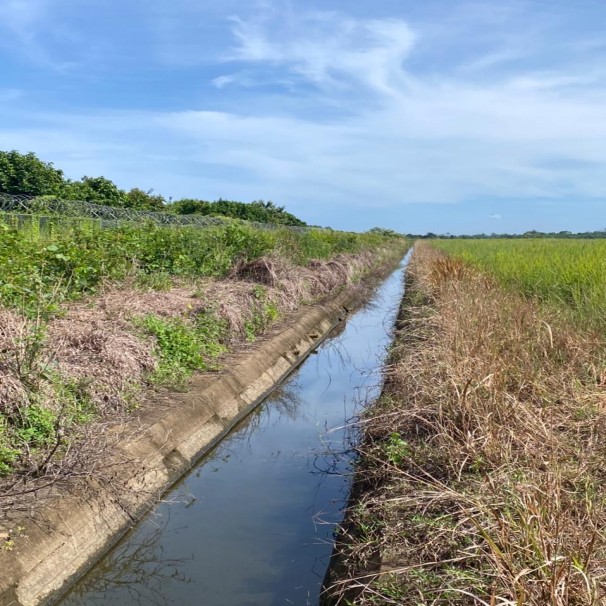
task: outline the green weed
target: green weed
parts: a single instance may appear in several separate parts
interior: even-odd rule
[[[270,324],[278,318],[279,312],[277,305],[268,299],[267,291],[262,285],[255,285],[253,288],[253,294],[256,302],[253,306],[251,318],[244,323],[244,329],[247,341],[251,342],[255,340],[257,336],[263,333]]]
[[[144,287],[165,289],[173,275],[194,278],[204,276],[225,276],[237,260],[250,261],[275,251],[296,264],[306,264],[312,259],[328,258],[338,253],[353,253],[383,246],[390,240],[373,233],[359,234],[321,230],[294,231],[285,228],[266,230],[235,222],[203,229],[192,227],[161,227],[154,224],[98,229],[75,223],[58,224],[40,236],[17,222],[12,226],[0,220],[0,304],[34,313],[41,301],[48,297],[57,302],[95,292],[104,280],[120,280],[134,273]]]
[[[399,434],[394,432],[388,438],[384,445],[384,450],[386,458],[392,465],[399,466],[406,462],[406,460],[410,458],[411,454],[410,447],[407,441],[404,440]]]
[[[56,413],[48,408],[33,404],[20,411],[19,415],[16,419],[14,434],[17,440],[26,444],[36,447],[40,447],[48,445],[54,440],[58,421]]]
[[[152,382],[160,384],[183,385],[195,370],[201,370],[212,368],[212,362],[227,349],[222,342],[226,329],[225,323],[210,314],[201,314],[192,323],[180,318],[161,318],[157,316],[150,315],[138,320],[139,325],[149,334],[154,337],[159,360],[157,368],[151,378]]]

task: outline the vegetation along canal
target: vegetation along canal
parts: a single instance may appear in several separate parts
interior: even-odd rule
[[[330,336],[285,383],[229,435],[160,503],[150,515],[83,579],[62,602],[62,606],[168,604],[212,606],[318,604],[322,581],[331,555],[334,527],[341,519],[341,511],[347,499],[351,480],[351,463],[343,453],[349,448],[352,435],[345,427],[360,405],[378,395],[381,368],[401,297],[406,260],[377,290],[369,304],[352,315],[338,333]]]

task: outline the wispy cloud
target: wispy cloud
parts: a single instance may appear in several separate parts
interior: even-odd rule
[[[63,24],[56,22],[53,18],[53,10],[57,8],[56,0],[4,0],[0,6],[0,47],[4,47],[5,51],[12,54],[20,59],[25,59],[31,63],[59,71],[69,69],[78,63],[74,60],[65,60],[57,57],[51,50],[52,42],[61,37],[65,38],[70,37]]]
[[[526,57],[528,52],[520,50],[500,50],[502,51],[490,52],[485,55],[475,58],[461,66],[460,70],[464,72],[479,72],[514,63]]]
[[[244,84],[241,77],[237,74],[231,74],[229,75],[225,75],[217,77],[212,79],[212,84],[220,89],[227,85],[232,84],[237,82],[241,84]]]
[[[339,13],[318,11],[294,15],[285,20],[274,15],[247,20],[234,17],[234,33],[239,43],[228,59],[254,63],[267,63],[285,67],[318,86],[344,86],[351,82],[364,85],[383,93],[391,93],[395,87],[405,85],[408,80],[402,66],[414,46],[415,36],[407,23],[399,19],[369,20],[356,20]]]
[[[307,140],[306,133],[315,133],[315,142],[306,163],[299,166],[299,176],[307,175],[312,165],[316,176],[323,173],[314,160],[329,164],[346,191],[355,184],[359,191],[381,192],[381,200],[399,201],[454,202],[470,196],[521,196],[606,195],[606,187],[593,167],[583,166],[573,160],[603,163],[606,152],[606,120],[602,111],[606,90],[598,78],[570,76],[570,67],[541,71],[521,69],[505,78],[496,70],[491,79],[463,78],[458,70],[440,76],[411,73],[406,64],[414,56],[416,39],[423,40],[423,31],[414,32],[405,21],[392,19],[361,21],[333,12],[289,15],[283,24],[273,11],[269,16],[234,20],[234,31],[238,44],[231,58],[253,65],[273,66],[275,77],[283,77],[285,69],[322,88],[324,103],[338,103],[350,116],[338,118],[338,126],[292,116],[286,124],[247,117],[246,125],[258,123],[260,140],[278,131],[281,145],[288,146],[287,139]],[[517,56],[516,51],[483,55],[483,68],[489,70]],[[545,157],[557,156],[572,167],[565,175],[542,164]],[[238,115],[223,115],[220,121],[222,133],[243,126]],[[191,134],[199,132],[192,124],[209,117],[204,114],[182,114],[177,121],[192,121]],[[259,154],[266,166],[271,165],[264,154]],[[385,182],[392,186],[391,195],[386,191]],[[347,89],[354,85],[355,96]],[[283,147],[279,157],[284,161]]]

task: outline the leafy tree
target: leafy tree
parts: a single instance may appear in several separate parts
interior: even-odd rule
[[[124,205],[128,208],[140,210],[163,211],[166,201],[161,195],[153,195],[153,190],[144,191],[138,188],[132,188],[126,195],[126,200]]]
[[[196,214],[207,215],[211,214],[211,203],[203,200],[191,199],[180,199],[169,206],[177,214],[185,215],[192,214]]]
[[[60,195],[65,182],[62,170],[54,168],[53,164],[44,162],[33,153],[22,154],[14,150],[9,152],[0,151],[0,192],[17,195],[30,195],[34,196],[45,195]]]
[[[79,200],[119,207],[168,212],[185,215],[192,214],[226,216],[236,219],[288,226],[305,226],[306,223],[271,201],[257,200],[250,203],[220,199],[213,202],[197,199],[183,199],[168,205],[162,196],[153,194],[153,190],[146,191],[139,188],[134,188],[127,192],[105,177],[93,177],[85,176],[79,181],[66,180],[62,171],[54,168],[53,164],[41,161],[34,153],[22,154],[16,151],[0,152],[0,193],[23,194],[34,196],[54,196],[68,200]]]
[[[104,177],[91,177],[85,176],[79,181],[67,183],[62,196],[68,199],[86,201],[113,206],[125,206],[127,198],[125,192],[117,187],[112,181]]]
[[[305,222],[299,219],[294,215],[286,211],[284,206],[278,206],[271,201],[258,200],[253,202],[249,205],[253,211],[259,218],[253,220],[291,226],[306,226]]]
[[[220,199],[211,203],[203,200],[189,199],[180,200],[171,205],[172,210],[178,214],[193,214],[226,216],[237,219],[291,226],[303,226],[307,224],[295,216],[285,211],[283,207],[277,206],[273,202],[260,200],[249,203]]]
[[[398,233],[391,229],[384,228],[378,227],[374,227],[370,229],[366,233],[379,235],[387,237],[404,237]]]

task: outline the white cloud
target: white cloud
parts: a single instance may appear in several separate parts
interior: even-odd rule
[[[220,89],[224,87],[237,81],[236,75],[223,75],[212,79],[212,84],[216,87]]]
[[[502,215],[498,214],[493,214],[492,216],[491,214],[489,218],[495,220],[500,220],[502,219]]]

